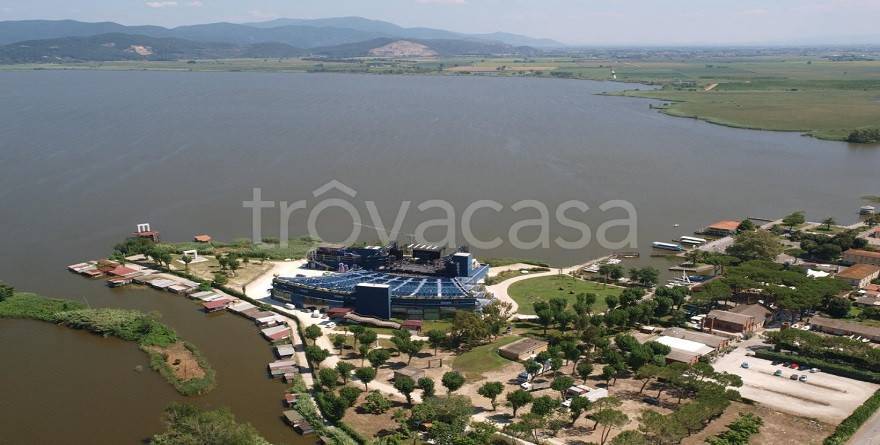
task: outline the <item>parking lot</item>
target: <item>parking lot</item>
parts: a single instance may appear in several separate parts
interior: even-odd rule
[[[742,378],[744,384],[739,390],[742,396],[775,409],[804,417],[813,418],[835,424],[840,422],[880,387],[877,385],[824,373],[811,373],[772,365],[770,361],[746,356],[746,349],[740,348],[721,358],[713,365],[716,370],[736,374]],[[807,382],[802,382],[789,379],[792,374],[807,375]],[[779,377],[773,375],[777,369],[783,370],[783,375]],[[746,361],[750,367],[746,370],[740,366]]]

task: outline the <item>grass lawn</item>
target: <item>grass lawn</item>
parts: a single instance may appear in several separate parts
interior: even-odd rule
[[[621,295],[621,288],[611,286],[605,287],[601,284],[582,280],[565,275],[554,275],[529,279],[517,282],[511,285],[508,291],[510,295],[519,305],[519,314],[534,315],[533,303],[540,301],[547,301],[552,298],[559,297],[565,298],[570,305],[575,302],[577,293],[595,293],[598,297],[593,309],[596,313],[606,310],[605,295]]]
[[[495,342],[477,347],[458,356],[454,360],[452,365],[453,369],[461,373],[469,380],[478,380],[482,377],[482,373],[498,369],[512,362],[500,356],[497,352],[498,348],[521,338],[520,336],[507,336],[497,339]]]

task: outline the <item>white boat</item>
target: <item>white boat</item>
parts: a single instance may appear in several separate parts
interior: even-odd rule
[[[860,215],[871,215],[875,214],[876,210],[877,209],[873,206],[867,205],[866,206],[862,206],[859,211]]]
[[[679,239],[680,243],[684,245],[699,246],[703,244],[703,242],[696,241],[683,239]]]
[[[707,240],[702,238],[687,236],[682,236],[678,239],[683,243],[692,243],[703,244],[707,242]]]
[[[658,249],[674,251],[681,251],[685,250],[684,247],[679,244],[672,243],[658,242],[653,242],[652,245],[653,248]]]

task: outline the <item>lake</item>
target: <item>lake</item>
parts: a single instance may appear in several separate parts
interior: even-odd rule
[[[413,202],[400,227],[403,240],[423,222],[444,216],[438,209],[417,211],[417,204],[432,199],[448,201],[455,210],[457,227],[469,203],[483,199],[497,201],[504,209],[475,212],[469,228],[478,239],[504,238],[504,245],[477,255],[536,258],[560,265],[578,263],[608,251],[596,243],[575,250],[549,246],[523,251],[510,246],[508,232],[515,220],[538,217],[535,210],[512,211],[511,205],[521,200],[539,200],[553,211],[560,203],[579,199],[591,207],[582,220],[593,228],[622,214],[597,209],[604,201],[626,200],[637,210],[637,245],[646,258],[652,241],[668,241],[719,220],[752,217],[774,218],[803,209],[812,221],[833,215],[839,222],[856,222],[861,195],[879,194],[877,177],[880,149],[820,141],[795,134],[740,130],[661,115],[646,100],[595,95],[631,87],[620,83],[523,78],[443,77],[243,73],[39,71],[0,73],[0,204],[2,208],[0,278],[23,290],[88,301],[91,305],[157,310],[183,337],[199,346],[218,371],[218,387],[208,395],[190,400],[208,407],[229,406],[241,420],[251,422],[275,443],[295,443],[296,437],[279,419],[284,386],[265,378],[265,364],[273,358],[270,349],[249,322],[229,314],[207,317],[193,304],[178,297],[147,290],[112,290],[64,271],[65,265],[105,255],[139,223],[150,222],[167,240],[187,240],[199,232],[222,240],[251,235],[253,215],[241,205],[260,187],[263,199],[279,202],[263,212],[263,235],[279,236],[280,201],[317,203],[314,191],[334,178],[357,194],[354,198],[337,189],[319,197],[345,198],[362,215],[360,240],[379,239],[365,202],[372,201],[389,229],[403,201]],[[18,382],[0,403],[0,426],[5,439],[20,443],[48,442],[134,443],[161,429],[161,409],[172,401],[183,400],[155,373],[133,369],[148,362],[135,346],[31,322],[0,321],[4,381]],[[322,212],[313,224],[326,241],[342,240],[352,231],[352,217],[337,207]],[[290,235],[307,234],[308,220],[302,210],[290,218]],[[578,232],[553,223],[549,238],[577,239]],[[442,239],[444,232],[428,229],[429,241]],[[465,235],[458,226],[452,243],[463,244]],[[538,231],[526,228],[521,239],[534,239]]]

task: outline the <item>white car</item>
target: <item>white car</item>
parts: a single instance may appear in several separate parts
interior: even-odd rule
[[[314,310],[311,315],[311,318],[320,318],[321,316],[320,312],[318,310]]]
[[[291,310],[295,310],[296,308],[297,307],[293,304],[291,303],[287,303],[283,306],[288,309]]]
[[[337,325],[333,322],[328,322],[324,324],[327,329],[334,329],[336,326]]]
[[[564,400],[561,404],[563,407],[570,408],[572,400],[571,398]]]
[[[524,382],[520,384],[520,387],[524,390],[528,391],[532,388],[532,384],[528,382]]]

